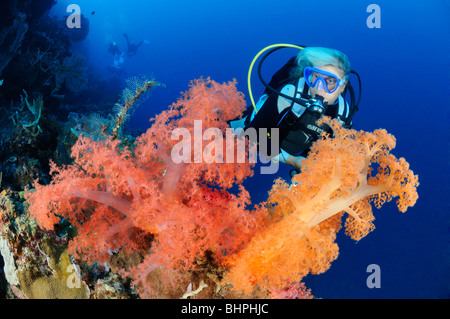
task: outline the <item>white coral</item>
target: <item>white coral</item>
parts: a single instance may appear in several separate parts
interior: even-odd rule
[[[10,248],[9,243],[8,241],[3,238],[3,236],[0,236],[0,252],[3,257],[4,263],[4,270],[6,279],[10,285],[18,285],[19,283],[16,272],[17,272],[17,269],[14,260],[14,255]]]

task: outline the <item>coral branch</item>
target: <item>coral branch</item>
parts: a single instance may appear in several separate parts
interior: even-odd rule
[[[134,95],[130,96],[126,98],[123,106],[118,113],[115,121],[115,125],[112,131],[111,137],[114,141],[118,136],[118,132],[121,127],[126,119],[127,113],[130,109],[141,96],[153,86],[157,85],[157,82],[153,81],[145,80],[140,82],[140,84],[135,90]]]

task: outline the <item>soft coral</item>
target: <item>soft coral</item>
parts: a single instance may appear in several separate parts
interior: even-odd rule
[[[345,224],[347,233],[357,241],[374,229],[371,202],[377,207],[396,196],[399,209],[403,212],[417,200],[417,179],[404,159],[398,159],[388,152],[395,146],[395,139],[383,129],[370,133],[343,129],[337,121],[325,120],[334,132],[334,138],[326,137],[315,143],[308,157],[303,164],[303,172],[295,176],[291,185],[281,180],[276,181],[269,195],[268,205],[261,204],[251,211],[247,207],[251,203],[249,194],[241,184],[245,177],[252,176],[252,165],[248,163],[214,163],[200,162],[176,163],[171,160],[170,153],[177,140],[172,140],[172,131],[179,127],[187,129],[194,136],[194,120],[202,120],[203,129],[214,127],[224,132],[228,121],[240,115],[245,107],[242,94],[237,91],[234,82],[219,84],[210,80],[200,79],[192,83],[190,89],[166,111],[155,117],[153,125],[136,140],[136,148],[130,149],[122,148],[119,140],[94,141],[81,136],[71,151],[75,163],[61,168],[52,163],[53,182],[46,186],[35,184],[36,191],[28,194],[29,210],[43,228],[51,229],[62,218],[68,219],[78,230],[78,235],[70,245],[71,252],[97,262],[107,260],[111,251],[119,249],[126,254],[137,249],[148,249],[143,262],[128,271],[143,296],[167,294],[190,276],[207,253],[218,273],[214,279],[219,282],[225,274],[224,283],[232,283],[236,289],[249,292],[257,285],[279,291],[289,285],[293,285],[308,273],[320,273],[326,271],[338,255],[338,247],[335,241],[337,231],[341,228],[341,218],[344,213],[348,214]],[[152,239],[151,250],[148,243],[139,244],[142,238]],[[240,189],[233,193],[229,189],[237,185]]]
[[[35,183],[35,191],[28,194],[29,211],[42,227],[50,229],[62,218],[68,219],[78,230],[78,236],[71,242],[70,251],[91,261],[101,262],[107,260],[111,251],[119,249],[127,253],[136,248],[133,238],[125,235],[134,229],[155,235],[150,254],[135,274],[135,278],[144,278],[156,268],[163,273],[173,273],[173,269],[184,270],[193,268],[195,259],[210,250],[218,261],[226,254],[232,254],[245,244],[263,223],[264,208],[260,207],[257,215],[246,209],[250,203],[249,194],[241,185],[236,195],[226,191],[252,174],[252,163],[174,163],[170,156],[170,151],[176,142],[171,137],[171,131],[180,126],[192,131],[194,120],[202,120],[203,128],[215,127],[225,132],[227,121],[240,115],[245,108],[242,94],[235,89],[236,82],[220,84],[210,80],[200,79],[192,83],[190,89],[166,111],[156,116],[153,125],[136,140],[135,149],[122,148],[119,140],[107,139],[100,142],[81,136],[72,149],[73,165],[58,167],[52,163],[53,180],[50,185],[44,186]]]
[[[403,158],[398,159],[388,152],[396,145],[394,137],[381,129],[371,133],[343,129],[338,121],[324,120],[333,130],[335,138],[325,137],[315,143],[308,157],[304,162],[302,173],[295,176],[291,185],[281,180],[277,181],[270,192],[269,203],[274,205],[274,214],[280,216],[279,220],[253,239],[248,246],[229,259],[231,270],[228,274],[227,281],[232,282],[237,289],[249,291],[257,284],[281,288],[288,284],[300,280],[308,273],[318,274],[327,270],[338,255],[338,247],[335,241],[336,233],[340,228],[340,220],[343,213],[347,213],[346,231],[354,240],[359,240],[374,229],[371,201],[378,207],[398,195],[397,206],[403,213],[407,207],[414,205],[418,197],[417,193],[418,179],[413,173]]]

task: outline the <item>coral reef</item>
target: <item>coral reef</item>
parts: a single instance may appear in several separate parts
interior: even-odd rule
[[[0,251],[4,261],[4,272],[5,278],[8,283],[7,289],[0,297],[4,298],[37,299],[123,299],[132,297],[129,286],[121,277],[112,272],[106,273],[105,267],[97,265],[87,266],[83,261],[74,259],[68,252],[68,241],[72,238],[69,230],[63,227],[55,231],[45,231],[39,227],[35,221],[30,218],[24,205],[24,199],[21,193],[8,191],[0,194]]]
[[[55,77],[55,86],[51,93],[55,97],[60,99],[64,98],[64,95],[60,93],[58,96],[57,92],[60,92],[64,85],[65,89],[77,95],[81,94],[82,91],[87,88],[88,84],[88,79],[86,73],[85,57],[78,53],[70,56],[66,57],[59,63],[49,64],[50,71]]]
[[[79,111],[93,95],[91,88],[88,84],[91,80],[98,85],[96,78],[89,78],[85,56],[86,52],[81,49],[73,49],[73,45],[86,38],[89,31],[89,21],[85,16],[81,16],[83,28],[68,29],[64,20],[53,16],[49,16],[48,12],[57,1],[51,0],[36,1],[32,0],[3,0],[0,15],[0,79],[2,86],[0,93],[0,105],[11,113],[10,106],[14,107],[18,104],[19,92],[26,90],[31,97],[41,95],[46,104],[46,108],[56,117],[60,120],[66,120],[67,113],[60,106],[75,108]],[[90,109],[92,109],[92,100],[90,103]]]
[[[4,28],[0,34],[0,75],[17,53],[22,43],[24,36],[28,29],[28,25],[25,21],[26,15],[22,13],[18,12],[16,16],[11,25]]]
[[[18,110],[16,110],[10,118],[15,126],[20,130],[24,130],[32,137],[36,137],[39,133],[43,133],[39,125],[39,120],[40,122],[43,106],[43,100],[41,96],[33,100],[31,104],[28,100],[28,96],[27,91],[23,90],[25,96],[21,96],[21,104]],[[27,115],[32,119],[26,119]]]
[[[87,82],[83,55],[71,53],[71,44],[84,38],[80,35],[71,37],[71,30],[66,28],[63,20],[48,16],[48,12],[57,1],[51,0],[34,1],[30,0],[4,0],[0,13],[0,81],[1,85],[0,96],[0,168],[3,173],[3,188],[19,191],[29,184],[31,179],[39,178],[44,182],[49,169],[48,160],[53,157],[58,142],[59,124],[56,119],[65,116],[61,103],[65,101],[61,97],[73,95],[73,91],[79,92],[86,86],[80,85]],[[83,33],[88,32],[88,28],[83,28]]]
[[[382,129],[371,133],[344,129],[335,121],[325,120],[334,132],[334,137],[325,136],[315,144],[304,164],[305,169],[295,177],[291,185],[279,179],[273,186],[267,202],[251,207],[250,195],[240,183],[253,174],[251,163],[219,163],[208,161],[208,152],[198,153],[205,145],[195,140],[194,120],[202,120],[202,135],[208,128],[216,128],[226,135],[227,121],[241,115],[245,107],[242,94],[236,90],[236,81],[220,84],[208,79],[201,79],[192,82],[189,90],[175,103],[154,118],[152,126],[129,147],[123,145],[119,139],[93,140],[81,135],[72,149],[73,164],[61,167],[51,163],[52,182],[48,185],[34,184],[35,189],[26,193],[30,215],[44,231],[51,232],[65,221],[77,232],[68,243],[68,252],[78,260],[107,265],[111,272],[119,274],[126,280],[130,279],[140,297],[173,298],[188,296],[197,298],[280,297],[308,295],[297,282],[307,273],[323,273],[338,256],[338,246],[334,241],[344,213],[348,214],[345,224],[346,232],[357,241],[373,230],[371,203],[378,207],[395,197],[400,211],[404,211],[417,200],[417,179],[404,159],[397,159],[389,152],[395,145],[395,139]],[[177,128],[184,128],[191,133],[192,154],[185,154],[184,162],[174,163],[170,155],[179,138],[173,136]]]
[[[67,252],[67,243],[64,238],[59,238],[49,233],[42,232],[34,221],[28,217],[24,211],[22,201],[16,192],[0,196],[0,215],[2,221],[0,227],[0,241],[1,253],[5,261],[5,275],[15,296],[19,298],[39,299],[48,298],[85,298],[89,296],[89,290],[81,279],[77,281],[77,287],[70,288],[67,284],[73,275],[72,272],[66,272],[69,267],[74,267]]]
[[[48,166],[48,159],[54,151],[56,132],[56,124],[48,119],[44,105],[44,100],[40,94],[33,98],[28,96],[27,92],[24,90],[19,104],[10,106],[9,111],[3,110],[3,117],[0,129],[0,168],[3,173],[3,187],[19,191],[28,185],[30,187],[32,181],[37,178],[45,180],[45,170]]]

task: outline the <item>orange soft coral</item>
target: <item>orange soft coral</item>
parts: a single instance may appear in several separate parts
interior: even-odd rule
[[[273,214],[279,220],[265,231],[255,236],[246,248],[228,260],[232,267],[226,280],[233,283],[236,289],[249,291],[256,285],[282,288],[288,284],[301,280],[308,273],[317,274],[326,271],[338,255],[338,247],[335,242],[336,234],[340,227],[340,218],[343,212],[348,214],[345,224],[347,235],[358,241],[374,229],[371,202],[377,207],[398,196],[397,205],[400,211],[404,212],[410,206],[414,205],[418,197],[416,190],[418,179],[409,168],[407,162],[402,158],[398,159],[388,152],[396,145],[394,137],[381,129],[371,133],[343,129],[336,120],[324,120],[333,130],[335,138],[325,137],[315,143],[308,157],[304,162],[302,173],[294,177],[292,186],[281,180],[277,181],[270,192],[269,202],[273,205]]]

